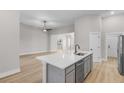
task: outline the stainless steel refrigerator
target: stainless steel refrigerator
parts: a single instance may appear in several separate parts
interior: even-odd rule
[[[121,75],[124,75],[124,35],[120,35],[118,38],[117,52],[117,58],[118,66],[118,70]]]

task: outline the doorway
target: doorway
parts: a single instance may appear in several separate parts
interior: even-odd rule
[[[73,50],[74,48],[74,33],[73,32],[71,33],[58,34],[54,34],[50,36],[50,50]]]
[[[109,58],[117,58],[117,47],[118,37],[120,33],[118,33],[112,32],[114,33],[110,32],[112,33],[106,33],[106,56],[107,60]]]
[[[107,39],[107,52],[108,56],[107,54],[108,58],[114,57],[117,57],[117,36],[109,36]]]

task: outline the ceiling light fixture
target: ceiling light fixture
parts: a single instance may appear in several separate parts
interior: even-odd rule
[[[45,32],[53,30],[52,28],[48,28],[48,26],[46,26],[47,21],[45,20],[43,21],[42,22],[43,26],[42,24],[41,29],[44,33]]]
[[[43,21],[43,32],[46,32],[47,31],[46,26],[46,21]]]
[[[43,28],[43,32],[46,32],[48,30],[44,29]]]
[[[110,13],[111,15],[115,15],[113,14],[116,12],[112,11]]]

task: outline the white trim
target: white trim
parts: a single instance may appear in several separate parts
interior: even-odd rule
[[[43,52],[48,52],[46,51],[35,51],[33,52],[29,52],[21,53],[20,56],[24,55],[35,54]]]
[[[102,58],[102,61],[107,61],[107,59],[106,58]]]
[[[42,53],[50,52],[54,52],[56,50],[50,50],[48,51],[40,51],[28,52],[23,53],[19,54],[20,56],[33,54]]]
[[[105,32],[106,35],[119,35],[124,34],[124,32]]]
[[[19,72],[20,72],[20,68],[16,68],[18,69],[14,69],[3,73],[0,73],[0,78],[3,78],[7,76],[15,74]]]
[[[93,62],[95,63],[96,61],[97,63],[102,62],[102,59],[100,58],[93,58]]]

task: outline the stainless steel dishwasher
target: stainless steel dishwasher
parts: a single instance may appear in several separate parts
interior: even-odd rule
[[[81,60],[77,63],[76,64],[76,83],[78,83],[83,82],[84,78],[84,64],[83,60]]]

